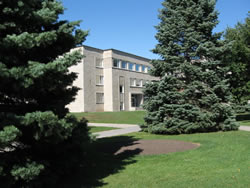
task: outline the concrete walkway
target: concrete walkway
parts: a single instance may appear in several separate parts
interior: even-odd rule
[[[137,125],[126,124],[122,124],[100,123],[88,123],[89,126],[107,127],[111,127],[120,128],[113,130],[105,131],[94,133],[94,135],[97,135],[97,138],[101,138],[115,136],[131,133],[136,132],[138,132],[142,129]],[[248,131],[250,131],[250,126],[240,126],[239,130]]]
[[[250,126],[240,126],[239,130],[250,131]]]
[[[124,124],[112,124],[96,123],[88,123],[89,126],[107,127],[111,127],[120,128],[113,130],[105,131],[94,133],[94,135],[97,135],[97,138],[101,138],[115,136],[131,133],[135,132],[139,132],[141,129],[138,125]]]

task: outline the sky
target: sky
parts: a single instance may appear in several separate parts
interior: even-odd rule
[[[158,58],[158,55],[152,53],[151,51],[158,42],[155,38],[156,30],[154,26],[158,25],[159,21],[158,16],[158,10],[163,7],[161,4],[164,0],[61,0],[66,9],[64,15],[60,15],[60,19],[72,21],[78,20],[82,20],[80,28],[84,30],[89,30],[89,33],[84,44],[90,46],[101,49],[109,49],[111,48],[151,59]],[[213,32],[217,32],[223,31],[228,27],[234,27],[237,22],[243,22],[247,16],[248,11],[250,11],[250,0],[217,0],[216,8],[219,12],[219,23]]]

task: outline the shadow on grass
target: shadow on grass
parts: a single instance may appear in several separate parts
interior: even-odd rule
[[[244,114],[237,114],[236,116],[236,120],[239,121],[250,120],[250,113],[246,113]]]
[[[84,166],[79,165],[79,169],[70,177],[65,178],[65,180],[62,180],[60,187],[81,188],[98,187],[107,184],[103,182],[102,179],[110,175],[117,173],[126,167],[124,166],[137,162],[132,158],[142,152],[142,150],[138,148],[134,150],[124,151],[122,153],[116,154],[122,147],[127,146],[134,145],[133,141],[134,142],[138,140],[133,137],[127,136],[121,136],[117,137],[114,137],[99,139],[95,142],[91,144],[88,155],[87,161],[83,161]]]

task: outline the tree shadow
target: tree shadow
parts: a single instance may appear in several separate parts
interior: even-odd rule
[[[110,175],[117,173],[125,168],[125,166],[136,162],[136,161],[133,157],[140,154],[143,151],[139,148],[132,150],[124,150],[123,147],[127,146],[136,145],[134,142],[138,140],[133,137],[129,136],[116,136],[118,137],[103,138],[96,141],[91,144],[88,153],[88,158],[79,165],[79,169],[70,177],[66,177],[61,183],[60,187],[80,188],[99,187],[105,185],[102,179]]]
[[[237,114],[236,116],[236,120],[239,121],[243,121],[250,120],[250,113],[247,113],[243,114]]]

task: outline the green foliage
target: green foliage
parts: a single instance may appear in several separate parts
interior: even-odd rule
[[[78,63],[82,56],[78,51],[67,53],[74,47],[81,45],[88,33],[76,28],[80,25],[80,21],[70,22],[63,20],[58,20],[59,14],[63,13],[64,9],[61,3],[56,0],[26,0],[12,1],[0,0],[0,177],[1,187],[56,187],[56,183],[66,175],[73,172],[79,165],[84,166],[83,161],[86,155],[86,148],[90,139],[88,134],[87,121],[83,118],[80,122],[73,116],[68,114],[68,110],[65,106],[73,101],[78,88],[71,86],[77,75],[69,72],[69,67]]]
[[[30,163],[27,163],[26,166],[23,167],[19,166],[14,166],[12,170],[11,171],[11,175],[16,178],[14,179],[17,180],[21,179],[25,181],[30,181],[34,179],[34,178],[40,174],[41,170],[45,169],[43,165],[39,165],[34,162]]]
[[[249,101],[250,99],[250,80],[249,76],[250,68],[250,13],[246,19],[245,18],[245,23],[239,23],[234,27],[236,28],[228,28],[226,31],[225,38],[228,43],[232,46],[230,53],[227,54],[224,61],[226,62],[230,69],[231,73],[229,76],[230,84],[230,88],[233,95],[236,103],[241,104],[246,103],[248,99]]]
[[[142,127],[145,131],[162,134],[177,134],[186,133],[235,130],[238,129],[233,112],[230,105],[231,95],[229,90],[227,81],[225,78],[228,71],[221,59],[224,54],[228,52],[228,48],[223,41],[219,40],[222,33],[213,33],[212,31],[218,22],[217,17],[218,13],[214,9],[215,5],[215,1],[199,0],[165,0],[159,15],[161,22],[156,28],[158,31],[156,38],[159,42],[153,50],[154,53],[160,55],[161,59],[152,61],[153,68],[151,72],[152,75],[160,78],[160,80],[146,85],[144,93],[145,97],[145,102],[144,107],[147,111],[145,118],[145,123]]]

